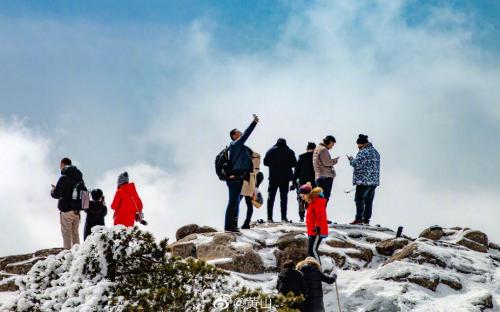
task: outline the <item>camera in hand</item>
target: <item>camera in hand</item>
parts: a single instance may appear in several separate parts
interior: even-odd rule
[[[144,218],[144,214],[141,212],[136,212],[135,218],[135,222],[136,221],[145,226],[149,225],[148,224],[148,223]]]

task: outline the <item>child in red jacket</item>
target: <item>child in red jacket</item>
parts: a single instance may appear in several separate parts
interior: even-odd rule
[[[323,239],[328,236],[328,224],[326,211],[327,201],[324,197],[322,188],[318,187],[313,189],[310,183],[300,186],[299,193],[302,199],[307,203],[306,218],[307,235],[309,236],[309,241],[308,252],[311,257],[314,257],[321,265],[321,261],[318,252],[319,245]]]

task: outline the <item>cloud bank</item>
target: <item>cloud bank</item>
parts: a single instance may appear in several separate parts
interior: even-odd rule
[[[356,153],[355,139],[360,132],[368,134],[382,156],[382,184],[376,195],[373,222],[392,227],[403,225],[412,236],[428,225],[467,226],[484,230],[496,241],[500,240],[497,222],[500,218],[500,167],[494,163],[500,156],[500,147],[497,143],[500,131],[500,54],[483,48],[473,39],[484,30],[474,14],[442,6],[431,6],[418,21],[411,20],[408,1],[371,1],[360,3],[349,1],[318,1],[292,10],[286,23],[280,26],[278,40],[271,46],[261,50],[235,52],[220,45],[215,31],[218,21],[206,16],[193,22],[190,27],[160,35],[153,30],[148,37],[137,25],[128,27],[127,36],[122,36],[112,27],[73,22],[67,31],[62,23],[51,24],[52,30],[45,39],[49,46],[68,45],[54,33],[61,32],[67,36],[77,30],[83,40],[73,42],[76,46],[105,41],[104,47],[91,46],[98,56],[87,70],[83,65],[89,60],[87,55],[74,55],[82,65],[75,69],[81,82],[92,81],[89,74],[102,65],[97,83],[85,84],[90,107],[104,105],[106,114],[86,123],[74,122],[80,116],[70,113],[78,107],[70,105],[57,131],[72,134],[50,136],[53,150],[39,148],[40,157],[31,157],[40,181],[37,200],[22,199],[27,187],[23,182],[16,183],[9,201],[20,201],[26,208],[51,211],[54,205],[46,196],[45,180],[53,179],[54,163],[69,150],[81,162],[84,173],[89,172],[88,184],[104,188],[109,204],[114,193],[116,177],[120,171],[128,170],[144,198],[146,216],[155,235],[173,237],[176,227],[191,222],[222,227],[226,198],[226,187],[216,179],[213,167],[214,156],[228,143],[228,129],[247,127],[254,112],[263,118],[247,145],[263,154],[280,137],[285,137],[298,155],[309,141],[318,141],[327,134],[335,135],[338,142],[332,153],[341,157],[328,214],[336,222],[349,222],[354,216],[353,198],[342,191],[351,188],[351,170],[344,155]],[[134,86],[118,87],[112,78],[128,74],[146,98],[134,103],[126,98]],[[47,140],[25,129],[20,132],[6,132],[23,142],[38,142],[42,148]],[[25,164],[14,154],[4,170],[15,179]],[[115,67],[103,63],[120,48],[142,46],[119,56]],[[65,96],[78,97],[79,84],[68,78]],[[149,72],[119,66],[128,60],[143,64]],[[289,218],[297,220],[294,194],[289,195]],[[41,35],[35,30],[21,27],[17,37]],[[74,135],[80,138],[83,132],[103,140],[68,140]],[[264,209],[256,209],[253,219],[266,218]],[[101,94],[110,101],[109,105],[98,100]],[[47,225],[40,231],[47,233],[55,230]],[[27,250],[30,239],[29,234],[22,244]],[[149,77],[142,80],[132,73],[140,73]],[[11,38],[14,48],[23,44]],[[49,110],[57,114],[59,103]],[[59,73],[68,75],[69,71],[60,68]],[[1,202],[2,211],[6,211],[7,203]]]

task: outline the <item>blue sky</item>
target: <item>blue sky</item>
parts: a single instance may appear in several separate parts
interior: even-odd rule
[[[29,177],[44,192],[21,206],[27,211],[46,207],[40,218],[50,225],[53,201],[45,196],[45,187],[56,179],[59,158],[69,155],[81,167],[90,187],[104,187],[108,198],[113,196],[115,175],[121,170],[129,170],[140,182],[153,218],[170,221],[150,226],[157,235],[170,235],[182,223],[197,222],[220,226],[226,194],[224,185],[213,178],[213,158],[228,141],[228,129],[245,127],[254,112],[263,117],[249,145],[263,154],[282,135],[299,155],[308,141],[318,141],[326,134],[334,134],[339,142],[333,152],[337,157],[355,153],[354,138],[360,133],[367,133],[381,152],[383,161],[382,185],[377,196],[376,222],[395,227],[404,222],[413,233],[431,224],[455,225],[462,224],[491,231],[500,241],[500,231],[494,221],[500,219],[500,167],[493,161],[500,158],[500,95],[500,5],[498,1],[338,1],[58,1],[0,1],[0,134],[5,137],[4,179],[17,182],[0,186],[0,206],[26,199],[19,168],[34,167],[37,176]],[[331,213],[333,218],[345,223],[352,218],[353,200],[342,192],[350,186],[351,167],[341,161],[334,189],[336,196]],[[0,227],[19,227],[25,222],[19,214],[4,220]],[[27,249],[35,245],[27,232],[22,245]],[[48,226],[46,240],[58,236]],[[208,209],[206,198],[212,199]],[[175,214],[176,209],[187,213]]]

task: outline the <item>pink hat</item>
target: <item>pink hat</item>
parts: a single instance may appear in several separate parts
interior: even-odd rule
[[[302,185],[299,190],[299,194],[307,194],[311,193],[312,189],[312,187],[310,183],[305,183],[307,184]]]

